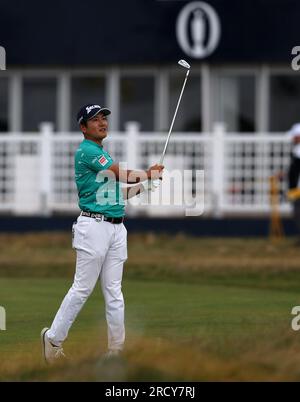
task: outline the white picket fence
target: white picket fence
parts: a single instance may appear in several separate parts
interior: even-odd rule
[[[286,174],[290,160],[291,144],[285,133],[272,134],[260,133],[248,135],[236,133],[225,133],[222,124],[216,124],[212,133],[175,133],[171,138],[165,163],[166,167],[171,164],[175,167],[196,170],[204,170],[205,180],[205,215],[220,216],[232,214],[266,214],[270,213],[269,177],[280,172]],[[54,213],[73,213],[78,211],[76,187],[74,181],[74,153],[82,138],[81,133],[53,133],[51,123],[42,123],[40,133],[9,133],[0,135],[0,212],[16,214],[39,214],[50,215]],[[128,123],[125,132],[111,132],[105,143],[105,147],[116,161],[126,161],[128,168],[147,168],[154,160],[158,161],[166,138],[166,133],[140,133],[136,123]],[[287,186],[286,180],[280,180],[280,212],[289,214],[291,209],[285,197]],[[140,206],[137,213],[156,215],[155,210]],[[170,208],[163,211],[165,215],[172,216],[176,212]],[[132,208],[128,208],[128,216],[137,212]]]

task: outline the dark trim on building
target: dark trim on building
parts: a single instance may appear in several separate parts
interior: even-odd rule
[[[270,220],[265,218],[257,219],[246,218],[222,219],[198,219],[190,218],[180,219],[170,218],[166,219],[156,218],[128,218],[124,221],[129,234],[138,233],[153,232],[157,234],[183,234],[195,236],[222,237],[265,237],[269,235]],[[54,217],[50,218],[38,217],[4,217],[0,218],[0,233],[19,233],[49,231],[49,232],[58,231],[71,231],[72,223],[78,218],[69,216],[67,217]],[[293,220],[284,218],[283,223],[286,236],[293,236],[297,234]]]

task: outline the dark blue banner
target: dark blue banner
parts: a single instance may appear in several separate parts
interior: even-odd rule
[[[300,3],[295,0],[227,0],[188,1],[168,0],[136,0],[118,1],[88,0],[84,2],[77,0],[44,2],[36,1],[16,2],[2,0],[0,8],[0,45],[6,49],[8,66],[24,65],[37,66],[93,66],[101,64],[107,65],[116,63],[135,64],[169,63],[182,58],[192,61],[227,62],[277,62],[290,63],[292,47],[300,44],[298,21],[300,13]]]

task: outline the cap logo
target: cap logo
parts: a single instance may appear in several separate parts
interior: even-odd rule
[[[87,106],[86,109],[87,114],[89,114],[91,111],[92,110],[96,108],[102,108],[98,105],[94,105],[90,106]]]

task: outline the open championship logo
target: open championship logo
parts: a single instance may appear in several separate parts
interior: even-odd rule
[[[6,52],[4,47],[0,46],[0,70],[6,70]]]
[[[187,55],[196,59],[202,59],[212,54],[219,44],[221,33],[221,27],[220,20],[217,13],[209,4],[202,2],[193,2],[187,4],[181,11],[177,19],[176,28],[177,39],[181,48]]]
[[[0,306],[0,331],[2,330],[6,330],[6,312],[4,308],[5,307]]]

